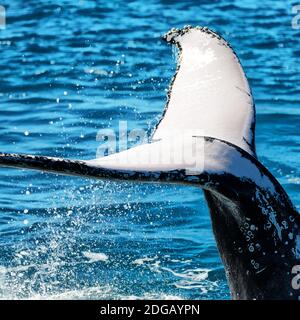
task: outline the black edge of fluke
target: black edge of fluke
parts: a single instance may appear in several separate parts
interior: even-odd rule
[[[182,36],[192,30],[198,30],[206,33],[219,40],[223,41],[227,46],[231,47],[227,42],[221,35],[209,28],[205,26],[195,26],[187,25],[182,28],[173,28],[171,29],[162,36],[162,39],[167,42],[174,44],[178,42],[174,39],[177,38],[175,37]]]

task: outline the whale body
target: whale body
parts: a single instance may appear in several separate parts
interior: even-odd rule
[[[164,36],[164,40],[178,47],[177,69],[169,88],[167,102],[161,119],[153,131],[151,141],[128,150],[91,160],[74,160],[32,155],[0,153],[0,166],[34,169],[63,174],[114,180],[128,180],[137,182],[172,183],[200,186],[203,190],[210,210],[212,226],[233,299],[298,299],[299,292],[291,285],[295,275],[292,270],[300,263],[300,217],[287,194],[273,175],[259,162],[255,147],[255,107],[248,82],[238,58],[228,43],[216,33],[207,28],[187,26],[182,29],[172,29]]]

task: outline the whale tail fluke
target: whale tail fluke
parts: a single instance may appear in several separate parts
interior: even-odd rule
[[[102,177],[106,175],[105,170],[119,172],[119,177],[144,176],[144,180],[149,178],[149,172],[165,172],[183,170],[195,172],[202,171],[205,152],[202,145],[204,139],[196,139],[200,136],[209,136],[229,142],[255,156],[254,130],[255,122],[255,111],[252,97],[247,79],[236,55],[226,41],[208,28],[196,27],[186,27],[182,29],[173,29],[165,35],[165,40],[176,45],[179,49],[177,71],[172,80],[169,89],[167,103],[161,119],[153,132],[151,143],[95,160],[85,161],[79,161],[37,156],[10,154],[0,154],[0,166],[37,169],[56,173],[97,177]],[[127,172],[140,173],[129,176]],[[183,141],[185,136],[189,139]],[[127,171],[126,175],[120,173]]]
[[[171,82],[164,114],[153,132],[151,143],[144,144],[119,153],[92,160],[73,160],[50,157],[19,154],[0,153],[0,167],[9,167],[39,170],[60,174],[97,178],[144,182],[174,183],[195,185],[204,189],[211,215],[213,228],[217,243],[228,277],[233,298],[246,299],[295,298],[297,294],[290,289],[291,267],[297,263],[297,247],[296,240],[300,233],[300,217],[283,188],[268,170],[258,161],[255,151],[255,109],[249,85],[238,58],[225,40],[207,28],[195,27],[186,27],[182,29],[173,29],[165,35],[165,40],[176,45],[179,49],[177,71]]]

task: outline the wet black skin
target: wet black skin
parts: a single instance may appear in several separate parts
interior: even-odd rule
[[[240,185],[242,191],[231,196],[230,200],[212,192],[205,191],[205,195],[210,211],[213,230],[221,258],[223,262],[231,293],[232,299],[285,299],[297,300],[300,293],[293,289],[291,283],[294,276],[291,272],[293,267],[299,263],[294,254],[295,242],[290,240],[288,234],[291,232],[295,238],[299,233],[299,224],[294,222],[290,223],[290,227],[282,234],[282,240],[280,240],[274,227],[267,229],[269,225],[268,218],[258,209],[257,202],[249,201],[249,195],[254,191],[255,187],[244,183]],[[247,232],[251,231],[250,226],[254,225],[259,228],[255,233],[255,238],[248,241]],[[294,217],[298,214],[289,206],[284,206],[286,210],[286,214]],[[237,181],[233,181],[229,178],[227,183],[234,183],[237,187]],[[255,269],[254,264],[259,262],[259,267]],[[255,250],[252,252],[248,251],[250,246]],[[285,219],[284,215],[277,220]],[[251,217],[249,222],[246,218]],[[254,246],[259,243],[259,247]],[[284,243],[288,240],[288,244]]]

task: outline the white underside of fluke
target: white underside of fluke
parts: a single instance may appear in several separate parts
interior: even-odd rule
[[[128,150],[92,160],[82,161],[25,155],[13,154],[0,154],[0,165],[49,171],[53,173],[83,175],[108,178],[129,179],[138,180],[141,176],[145,177],[149,173],[161,177],[160,173],[175,171],[181,172],[178,176],[171,178],[177,183],[182,182],[189,175],[189,182],[197,175],[207,172],[211,174],[228,174],[254,181],[258,184],[268,186],[268,182],[264,182],[258,168],[251,160],[244,161],[244,157],[255,156],[254,134],[255,112],[249,86],[242,68],[237,57],[228,44],[219,36],[206,28],[194,27],[187,27],[180,30],[171,30],[164,39],[170,42],[175,43],[179,49],[177,71],[169,88],[167,104],[161,120],[154,131],[151,142]]]
[[[172,146],[168,140],[161,140],[157,142],[146,144],[118,153],[113,154],[99,159],[86,161],[86,164],[93,167],[130,173],[131,172],[143,172],[144,175],[153,173],[169,172],[179,170],[185,170],[185,176],[197,176],[206,173],[210,175],[217,175],[221,176],[229,174],[241,180],[245,180],[249,181],[273,194],[277,193],[275,192],[274,184],[266,174],[263,174],[257,164],[249,159],[254,159],[250,154],[246,157],[247,153],[234,145],[215,139],[211,139],[211,141],[206,141],[206,137],[193,137],[187,147],[190,151],[185,154],[182,152],[183,148],[177,149],[176,146]],[[194,180],[197,184],[198,179]]]
[[[87,162],[93,166],[112,169],[143,171],[165,171],[181,169],[194,172],[203,171],[205,156],[208,160],[207,151],[203,146],[203,139],[199,139],[200,136],[207,136],[223,140],[238,146],[250,154],[254,156],[254,130],[255,112],[249,86],[242,68],[235,54],[226,42],[209,30],[200,28],[189,28],[181,35],[169,32],[167,40],[175,42],[179,48],[177,72],[169,89],[169,97],[164,114],[152,137],[152,143],[143,145],[118,153]],[[220,156],[218,160],[214,159],[214,166],[224,168],[224,159]]]
[[[180,169],[191,170],[194,172],[202,172],[204,163],[204,142],[203,138],[195,137],[191,135],[176,135],[175,137],[162,139],[158,141],[137,146],[128,150],[97,159],[88,161],[89,165],[98,166],[104,168],[125,170],[146,171],[159,171],[182,170]]]
[[[182,35],[174,36],[171,40],[176,43],[179,48],[178,64],[177,73],[170,89],[166,112],[153,136],[154,140],[163,138],[175,129],[182,132],[186,130],[202,130],[202,135],[224,140],[236,145],[248,152],[253,153],[254,147],[252,126],[255,120],[255,113],[252,97],[246,76],[236,55],[225,41],[207,29],[191,28]]]

